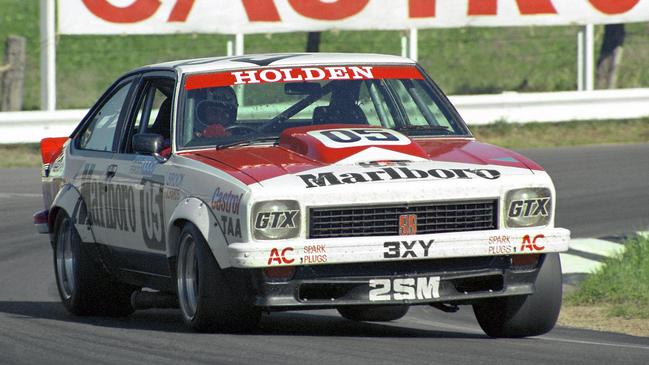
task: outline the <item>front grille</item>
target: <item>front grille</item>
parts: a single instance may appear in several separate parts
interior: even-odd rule
[[[320,208],[310,208],[309,213],[310,220],[309,229],[309,238],[355,237],[400,235],[400,215],[416,215],[416,234],[422,234],[465,231],[492,230],[497,228],[497,200],[482,201],[439,202],[410,205],[403,204],[378,206],[363,206]]]

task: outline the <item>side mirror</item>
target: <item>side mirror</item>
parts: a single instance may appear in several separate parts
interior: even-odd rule
[[[138,133],[133,136],[132,143],[132,147],[133,151],[140,154],[153,155],[158,160],[162,159],[163,161],[167,159],[165,159],[159,155],[163,148],[163,144],[164,140],[163,136],[158,134],[152,133]]]

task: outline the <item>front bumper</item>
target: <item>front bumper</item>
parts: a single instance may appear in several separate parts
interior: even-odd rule
[[[528,254],[539,254],[563,252],[567,251],[571,232],[562,228],[531,228],[529,229],[512,229],[401,236],[391,236],[289,240],[248,243],[235,243],[228,247],[229,254],[232,266],[239,268],[255,268],[279,266],[289,266],[381,262],[390,262],[397,261],[405,265],[409,261],[437,259]]]
[[[291,280],[281,281],[267,279],[262,270],[258,270],[254,282],[254,294],[251,304],[271,310],[286,310],[328,308],[351,305],[388,305],[403,304],[412,305],[437,303],[470,304],[480,300],[497,297],[532,294],[535,290],[534,283],[546,255],[534,255],[537,260],[527,266],[516,266],[512,264],[511,256],[504,256],[425,260],[413,261],[405,264],[397,262],[303,266],[297,266]]]

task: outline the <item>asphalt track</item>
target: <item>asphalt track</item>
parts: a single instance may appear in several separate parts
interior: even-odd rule
[[[154,310],[138,312],[126,319],[82,318],[69,315],[59,303],[53,275],[51,252],[45,236],[36,234],[31,223],[31,213],[41,206],[38,170],[33,169],[0,169],[0,363],[49,364],[91,363],[130,364],[154,363],[265,364],[309,363],[364,364],[547,364],[647,364],[649,357],[649,338],[558,327],[547,335],[524,339],[491,339],[482,334],[469,308],[464,307],[456,314],[446,314],[429,307],[413,307],[407,317],[389,324],[357,323],[342,319],[333,311],[293,312],[265,315],[258,331],[246,335],[190,333],[183,327],[177,310]],[[544,165],[553,177],[558,191],[557,225],[572,229],[575,237],[614,235],[649,229],[649,145],[631,145],[522,151]]]

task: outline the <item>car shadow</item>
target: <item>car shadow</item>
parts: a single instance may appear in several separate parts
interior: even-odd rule
[[[398,321],[387,323],[356,322],[334,315],[299,312],[283,312],[279,313],[264,314],[258,327],[255,331],[237,334],[252,336],[262,335],[285,336],[311,336],[401,338],[461,338],[465,339],[482,338],[489,338],[484,335],[452,331],[432,330],[410,327],[407,323]],[[130,316],[121,318],[76,316],[67,312],[59,301],[0,301],[0,313],[5,313],[4,317],[8,316],[15,319],[26,318],[33,318],[69,322],[109,328],[124,329],[150,330],[175,333],[193,333],[182,323],[179,310],[168,309],[162,310],[148,310],[138,311]]]

